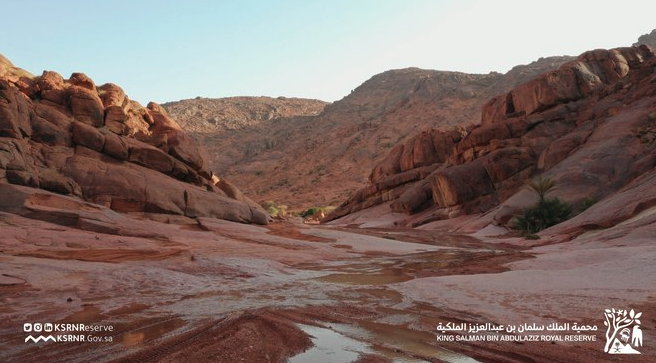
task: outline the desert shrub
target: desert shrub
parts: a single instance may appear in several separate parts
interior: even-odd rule
[[[287,211],[287,206],[285,205],[279,204],[273,201],[267,201],[262,204],[262,206],[270,215],[275,217],[276,216],[284,217],[286,215]]]
[[[525,235],[532,235],[547,228],[562,222],[570,218],[573,212],[572,205],[561,201],[557,198],[548,198],[545,196],[556,188],[556,181],[540,176],[534,180],[527,181],[527,186],[538,196],[538,200],[536,204],[523,210],[521,214],[515,217],[515,227],[521,231]]]
[[[324,214],[326,214],[334,210],[336,208],[332,206],[327,206],[325,207],[312,207],[305,210],[301,212],[300,216],[304,218],[306,218],[311,217],[320,212],[324,212]]]
[[[304,218],[310,217],[320,212],[321,210],[321,208],[317,207],[311,207],[302,212],[301,216]]]
[[[534,234],[540,231],[569,219],[572,213],[572,207],[567,203],[561,201],[557,198],[546,198],[537,202],[534,206],[524,209],[521,214],[516,217],[515,224],[516,228],[527,234]]]

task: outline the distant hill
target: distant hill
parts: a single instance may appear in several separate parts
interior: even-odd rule
[[[268,150],[275,149],[280,142],[274,134],[282,124],[315,116],[321,113],[328,103],[323,101],[297,98],[243,97],[220,98],[222,99],[199,98],[166,103],[162,105],[180,124],[190,135],[201,143],[208,152],[211,169],[220,176],[230,179],[234,176],[237,183],[243,182],[239,175],[229,173],[228,170],[236,165],[247,164],[252,157]]]
[[[651,33],[645,34],[639,37],[637,42],[632,45],[637,46],[643,44],[648,45],[652,50],[656,50],[656,29],[655,29],[650,32]]]

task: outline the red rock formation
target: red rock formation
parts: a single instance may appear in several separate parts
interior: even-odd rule
[[[211,171],[207,169],[202,150],[158,104],[150,103],[146,109],[128,98],[120,87],[109,83],[97,88],[91,79],[82,73],[75,73],[66,81],[56,73],[47,71],[40,77],[24,81],[14,76],[16,69],[9,61],[0,63],[0,164],[0,183],[7,183],[42,189],[79,198],[121,212],[145,212],[175,214],[191,217],[213,217],[242,222],[268,223],[268,214],[233,187],[232,193],[227,194],[213,184]],[[20,89],[18,82],[31,87]]]
[[[625,77],[631,68],[635,68],[641,64],[646,57],[651,57],[651,52],[649,48],[644,46],[635,48],[621,48],[610,50],[599,49],[594,51],[584,53],[575,61],[566,64],[555,71],[544,74],[529,82],[522,84],[506,94],[495,97],[483,107],[481,125],[502,121],[507,118],[541,111],[560,103],[564,103],[582,98],[605,89],[607,93],[609,88]]]
[[[527,179],[539,173],[558,181],[558,197],[577,206],[585,199],[600,200],[610,196],[655,166],[654,130],[656,126],[656,57],[647,46],[587,52],[556,70],[542,75],[494,98],[482,108],[482,124],[471,129],[464,138],[449,138],[452,142],[440,143],[449,146],[431,153],[426,140],[430,132],[425,132],[397,147],[373,169],[369,185],[325,218],[331,220],[389,201],[391,211],[413,214],[398,223],[415,225],[466,214],[486,213],[469,227],[474,231],[488,224],[507,225],[520,209],[534,202],[534,197],[522,186]],[[581,224],[567,228],[568,233],[582,230]],[[623,217],[604,224],[615,223],[627,217]],[[582,224],[594,224],[582,218]],[[404,169],[400,162],[405,154]],[[410,155],[417,155],[419,160],[415,161]],[[646,208],[634,206],[633,211]],[[615,209],[627,209],[616,204]],[[413,153],[404,152],[408,147]]]
[[[573,57],[551,57],[541,59],[528,65],[517,66],[507,73],[471,74],[410,68],[387,71],[372,77],[342,99],[329,105],[321,101],[296,99],[275,99],[260,97],[239,97],[220,99],[197,98],[162,105],[210,152],[210,166],[238,185],[249,195],[258,195],[260,203],[269,200],[279,201],[293,209],[298,209],[339,203],[365,185],[372,164],[377,165],[390,150],[424,130],[437,129],[444,131],[455,126],[469,124],[480,118],[480,108],[488,99],[546,71],[554,69]],[[421,159],[421,154],[431,158],[429,139],[422,139],[420,143],[398,151],[403,153],[403,171],[415,166],[407,163],[413,160],[421,164],[433,163],[430,159]],[[383,165],[373,174],[390,175],[401,171],[401,160],[388,165]]]

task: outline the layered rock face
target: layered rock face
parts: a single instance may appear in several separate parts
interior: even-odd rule
[[[514,214],[535,201],[535,197],[523,186],[526,180],[538,174],[554,179],[558,183],[557,196],[575,205],[587,200],[603,200],[633,182],[637,177],[653,170],[656,159],[655,137],[656,117],[656,58],[648,46],[643,46],[586,52],[552,72],[546,73],[490,100],[482,109],[481,124],[469,129],[460,129],[444,132],[434,130],[422,133],[396,148],[374,168],[369,178],[370,185],[358,192],[325,219],[332,220],[388,201],[392,211],[408,214],[397,223],[414,226],[467,214],[480,214],[480,218],[469,226],[473,231],[489,224],[508,225]]]
[[[139,212],[171,214],[191,217],[206,216],[242,222],[267,223],[267,214],[257,205],[241,194],[237,197],[225,191],[227,182],[216,185],[202,150],[159,105],[152,103],[145,107],[127,97],[121,88],[113,84],[107,84],[97,87],[91,79],[82,73],[75,73],[67,80],[55,72],[46,71],[39,78],[20,72],[3,57],[0,63],[0,182],[40,189],[93,203],[120,212]]]

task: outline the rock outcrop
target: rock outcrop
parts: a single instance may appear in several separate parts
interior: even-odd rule
[[[129,99],[121,88],[110,83],[98,87],[88,76],[76,72],[66,81],[56,72],[46,71],[39,77],[34,77],[16,68],[4,58],[0,58],[0,182],[41,189],[90,202],[120,212],[143,212],[171,214],[192,217],[212,217],[241,222],[267,224],[269,216],[259,206],[242,195],[238,198],[227,194],[213,181],[213,173],[208,169],[204,152],[180,127],[161,106],[151,103],[144,107]]]
[[[656,49],[656,29],[655,29],[650,32],[651,33],[645,34],[639,37],[637,42],[633,44],[633,46],[646,45],[650,47],[652,49]]]
[[[624,200],[614,194],[643,179],[645,184],[654,178],[639,177],[646,173],[652,173],[656,164],[655,130],[656,126],[656,57],[649,47],[642,45],[637,47],[589,51],[554,71],[546,73],[493,98],[482,107],[481,124],[469,129],[438,133],[437,129],[423,133],[398,146],[372,170],[369,184],[328,216],[325,220],[333,220],[387,202],[391,212],[404,212],[407,216],[397,218],[397,224],[415,226],[438,220],[464,215],[478,214],[479,218],[466,227],[476,231],[490,224],[508,226],[516,212],[535,202],[535,198],[523,185],[526,180],[540,174],[557,181],[559,198],[577,206],[586,201]],[[581,214],[580,223],[562,229],[574,234],[595,225],[591,216],[592,211]],[[645,205],[632,204],[631,211],[602,224],[607,227],[653,205]],[[615,202],[611,210],[627,209],[624,202]],[[629,190],[643,190],[636,185]]]

